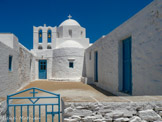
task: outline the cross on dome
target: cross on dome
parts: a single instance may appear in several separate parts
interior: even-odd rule
[[[69,14],[68,18],[71,19],[73,17]]]

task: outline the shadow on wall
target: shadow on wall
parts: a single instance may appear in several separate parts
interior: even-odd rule
[[[84,52],[83,66],[82,75],[82,77],[86,77],[86,58],[85,60],[86,57]]]

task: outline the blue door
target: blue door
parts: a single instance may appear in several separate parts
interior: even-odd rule
[[[39,60],[39,79],[47,79],[47,61],[45,60]]]
[[[94,71],[94,79],[95,77],[94,81],[97,82],[98,82],[98,52],[96,50],[95,54],[95,58]]]
[[[131,61],[131,37],[128,38],[124,40],[123,41],[123,92],[130,94],[132,93],[132,76]]]

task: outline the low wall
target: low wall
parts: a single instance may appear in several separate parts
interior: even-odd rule
[[[64,122],[113,122],[111,121],[116,122],[147,122],[147,121],[151,122],[158,121],[158,122],[162,121],[162,101],[158,102],[105,102],[101,103],[83,102],[79,103],[69,102],[63,102],[63,114]]]

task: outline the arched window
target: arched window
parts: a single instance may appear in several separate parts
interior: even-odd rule
[[[39,47],[38,45],[38,49],[41,50],[44,48],[40,45]]]
[[[49,43],[51,43],[52,37],[50,28],[47,33],[48,35],[47,34],[48,42]]]
[[[51,49],[51,46],[49,45],[48,44],[47,49]]]
[[[38,39],[39,37],[39,43],[42,43],[42,30],[39,30]]]

